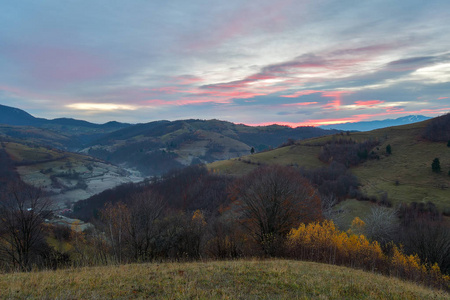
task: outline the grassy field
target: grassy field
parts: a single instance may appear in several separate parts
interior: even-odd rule
[[[424,123],[418,123],[410,125],[388,128],[371,132],[373,136],[379,136],[383,141],[380,147],[380,152],[384,152],[389,143],[392,148],[392,155],[382,157],[382,159],[369,161],[353,169],[353,173],[359,178],[362,184],[362,190],[371,195],[379,195],[384,191],[388,192],[389,198],[393,200],[394,204],[402,202],[422,202],[433,201],[440,209],[450,208],[450,177],[448,173],[450,169],[450,148],[443,142],[439,143],[426,141],[419,138]],[[438,174],[432,172],[431,165],[434,158],[440,158],[442,172]]]
[[[245,156],[224,161],[218,161],[207,165],[209,169],[222,173],[233,175],[242,175],[256,168],[261,164],[269,164],[294,165],[303,166],[307,168],[312,168],[324,166],[326,165],[318,159],[318,151],[320,151],[320,146],[297,145],[290,146]]]
[[[157,263],[85,268],[41,272],[6,274],[0,275],[0,298],[5,299],[132,299],[250,299],[449,299],[450,295],[445,292],[431,289],[397,279],[347,268],[316,263],[285,260],[270,260],[262,261],[240,260],[238,261],[180,263]]]
[[[380,197],[385,191],[394,205],[403,202],[408,203],[413,202],[426,202],[431,201],[437,205],[441,210],[450,208],[450,177],[448,173],[450,169],[450,149],[445,142],[431,142],[423,140],[420,136],[428,121],[418,123],[381,129],[368,132],[354,133],[342,136],[338,135],[315,138],[302,141],[294,145],[273,150],[226,161],[220,161],[210,164],[209,168],[217,172],[234,175],[241,175],[247,173],[261,164],[269,164],[296,165],[311,168],[325,166],[318,158],[322,145],[333,138],[351,138],[358,141],[362,141],[370,139],[376,139],[380,140],[380,146],[373,148],[374,152],[379,155],[380,160],[370,160],[350,170],[360,179],[362,191],[371,196]],[[438,174],[432,172],[431,163],[435,157],[440,159],[442,172]],[[392,155],[386,155],[386,148],[387,144],[391,145]]]

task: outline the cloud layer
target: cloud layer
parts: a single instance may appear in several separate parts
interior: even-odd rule
[[[413,114],[438,115],[450,111],[450,1],[328,1],[233,1],[115,1],[29,1],[3,3],[0,12],[0,103],[25,109],[35,115],[49,118],[67,116],[102,122],[113,120],[137,123],[162,119],[213,118],[249,124],[317,125],[376,119]]]

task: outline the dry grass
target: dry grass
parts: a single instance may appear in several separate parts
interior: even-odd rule
[[[449,299],[450,295],[444,292],[430,289],[397,279],[347,268],[316,263],[285,260],[272,260],[260,261],[241,260],[237,261],[181,263],[163,263],[139,264],[27,273],[5,274],[0,276],[0,298],[5,299],[120,299],[141,299],[145,298],[168,299],[312,299]]]
[[[240,159],[236,158],[229,160],[215,162],[208,165],[208,169],[217,171],[221,173],[233,175],[243,175],[258,167],[258,165],[265,164],[294,165],[302,166],[308,168],[314,168],[324,166],[326,165],[318,159],[318,154],[320,150],[320,146],[313,146],[297,145],[295,146],[291,146],[275,149],[274,150],[241,157]]]

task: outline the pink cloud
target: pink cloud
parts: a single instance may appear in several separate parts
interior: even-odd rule
[[[207,35],[202,35],[196,34],[185,37],[186,48],[192,51],[199,51],[219,46],[231,40],[236,37],[242,36],[258,30],[264,30],[264,32],[275,32],[281,29],[285,22],[284,11],[293,0],[279,0],[277,1],[272,1],[268,4],[248,5],[242,4],[239,10],[229,14],[225,11],[221,13],[222,18],[218,19],[217,25],[213,24],[210,29],[213,34]]]
[[[349,117],[347,118],[325,119],[315,119],[309,120],[302,122],[266,122],[254,124],[247,124],[245,125],[254,126],[261,126],[274,125],[274,124],[287,126],[295,128],[295,127],[304,126],[318,126],[325,125],[338,124],[350,122],[357,122],[361,120],[360,118],[356,117]]]
[[[167,105],[167,102],[163,100],[159,99],[150,99],[152,100],[147,100],[142,102],[143,104],[154,105],[158,106]]]
[[[280,97],[292,98],[296,98],[301,96],[308,95],[316,93],[321,93],[321,97],[332,98],[334,98],[334,100],[330,101],[326,104],[321,107],[325,109],[330,109],[334,108],[335,110],[339,110],[342,102],[342,96],[348,94],[353,93],[350,91],[334,91],[312,90],[305,90],[303,91],[299,91],[293,94],[289,95],[283,95]],[[316,104],[317,102],[313,103]]]
[[[203,81],[203,79],[199,77],[192,75],[183,75],[179,76],[173,77],[173,80],[177,83],[181,85],[190,85],[199,83]]]
[[[378,100],[368,100],[366,101],[357,101],[353,102],[358,106],[361,106],[372,107],[377,105],[380,104],[384,103],[386,101]]]
[[[387,117],[391,115],[405,115],[426,114],[439,115],[450,111],[450,107],[444,107],[446,108],[426,109],[405,111],[395,110],[388,112],[379,113],[371,114],[363,114],[353,115],[348,117],[329,119],[314,119],[308,120],[301,122],[283,122],[285,121],[277,122],[248,123],[245,125],[254,126],[264,126],[276,124],[283,125],[291,127],[306,126],[316,126],[338,124],[352,122],[358,122],[368,120],[372,120],[377,117]]]
[[[332,109],[339,110],[342,102],[342,96],[346,94],[350,94],[352,92],[348,91],[332,91],[328,92],[322,92],[322,97],[330,97],[335,99],[331,101],[325,105],[322,106],[322,108],[327,109]]]
[[[180,91],[179,87],[175,86],[167,86],[165,87],[154,88],[150,90],[153,92],[156,92],[166,94],[172,94],[180,92]]]
[[[450,97],[439,97],[438,100],[448,99]]]
[[[295,98],[306,95],[317,93],[321,93],[324,91],[314,90],[305,90],[303,91],[299,91],[293,94],[289,95],[281,95],[281,97],[291,98]]]
[[[404,112],[405,108],[404,110],[404,107],[395,106],[393,107],[387,107],[385,108],[387,112],[391,113],[398,112]]]
[[[33,78],[41,86],[45,86],[58,87],[67,84],[75,83],[101,77],[107,75],[111,72],[111,62],[106,61],[105,57],[80,50],[55,47],[35,47],[31,49],[23,49],[15,54],[16,59],[26,63]]]
[[[318,102],[301,102],[303,103],[298,103],[282,104],[281,106],[289,107],[292,106],[306,106],[311,105],[318,104]]]

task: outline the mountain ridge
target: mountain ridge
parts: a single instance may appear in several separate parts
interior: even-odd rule
[[[175,167],[180,167],[200,163],[209,163],[213,161],[227,159],[249,154],[252,148],[257,152],[275,148],[290,140],[299,140],[307,138],[321,136],[341,132],[334,130],[326,130],[314,127],[300,127],[294,128],[278,125],[274,126],[256,127],[213,119],[213,120],[190,119],[186,120],[168,121],[164,120],[135,125],[115,131],[91,143],[83,152],[98,158],[110,161],[117,164],[125,164],[129,167],[138,168],[143,172],[149,175],[161,174],[163,170],[163,164]]]
[[[29,113],[21,109],[13,107],[0,104],[0,123],[3,124],[19,126],[42,126],[46,124],[68,125],[75,126],[91,127],[95,128],[116,126],[117,127],[129,126],[131,124],[114,121],[110,121],[106,123],[102,124],[98,124],[89,122],[84,120],[80,120],[72,118],[59,118],[51,119],[41,118],[35,117]]]

